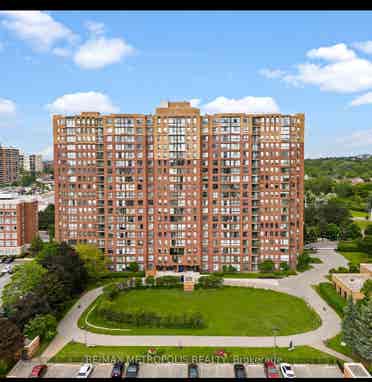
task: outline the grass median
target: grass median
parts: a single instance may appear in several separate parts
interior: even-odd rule
[[[147,363],[184,362],[195,362],[195,358],[200,362],[233,362],[238,358],[244,358],[247,363],[262,363],[264,359],[273,359],[293,363],[332,364],[336,362],[336,358],[330,355],[308,346],[299,346],[290,351],[286,348],[270,348],[214,347],[183,347],[117,346],[86,346],[81,343],[70,342],[48,362],[54,363],[85,362],[111,363],[118,359],[126,361],[131,358],[137,358],[138,361]],[[225,351],[227,356],[223,357],[216,356],[216,352],[221,350]],[[151,356],[147,353],[150,348],[155,349],[155,355]]]

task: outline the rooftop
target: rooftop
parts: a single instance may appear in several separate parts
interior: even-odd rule
[[[344,366],[344,368],[346,368],[350,371],[353,376],[358,378],[367,377],[371,377],[371,376],[365,367],[360,363],[345,363]]]
[[[333,273],[332,277],[337,279],[338,280],[353,292],[359,292],[363,285],[365,281],[371,278],[372,277],[368,274],[364,273]]]
[[[360,266],[361,267],[363,268],[372,274],[372,263],[361,263]]]

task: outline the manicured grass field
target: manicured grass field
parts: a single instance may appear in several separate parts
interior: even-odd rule
[[[326,345],[330,348],[334,350],[351,358],[353,358],[353,355],[351,350],[350,347],[341,345],[342,339],[342,335],[340,332],[339,334],[332,338],[326,341]]]
[[[88,320],[90,324],[107,328],[130,328],[130,331],[112,331],[90,327],[90,331],[120,335],[205,335],[228,336],[271,336],[273,327],[279,328],[278,335],[288,335],[310,331],[319,327],[321,322],[319,317],[302,299],[282,293],[262,289],[235,287],[225,287],[218,289],[199,289],[190,293],[177,289],[152,289],[132,290],[128,292],[119,294],[114,300],[115,305],[124,311],[140,307],[147,311],[162,313],[200,312],[206,320],[207,327],[200,329],[180,329],[137,327],[107,321],[98,315],[95,309],[89,314]],[[79,320],[79,327],[84,326],[84,320],[87,313],[91,308],[90,306]],[[99,296],[97,303],[103,300],[104,296]]]
[[[80,343],[69,343],[49,361],[54,363],[81,362],[96,362],[109,363],[116,359],[120,359],[126,361],[130,358],[135,357],[139,357],[138,362],[194,362],[195,357],[202,362],[218,362],[214,353],[222,348],[210,347],[156,347],[157,357],[148,356],[147,352],[150,347],[134,347],[126,346],[114,347],[98,346],[88,347]],[[246,358],[248,363],[261,363],[266,359],[275,359],[292,363],[326,363],[331,364],[336,362],[336,358],[311,347],[307,346],[299,346],[290,352],[287,348],[251,348],[227,347],[222,349],[227,353],[227,357],[222,360],[225,362],[233,362],[235,357]]]
[[[361,229],[365,229],[367,226],[372,224],[372,222],[371,221],[363,220],[354,220],[354,224],[355,222]]]
[[[350,212],[353,218],[354,217],[360,217],[364,218],[369,215],[368,214],[368,213],[360,211],[352,210],[350,210]]]
[[[349,252],[339,251],[339,253],[345,257],[348,261],[354,264],[367,263],[371,262],[372,261],[365,252]]]

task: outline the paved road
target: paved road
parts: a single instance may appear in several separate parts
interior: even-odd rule
[[[187,363],[166,363],[150,364],[140,363],[138,378],[187,378]],[[306,377],[321,378],[340,378],[344,375],[336,365],[322,365],[294,364],[293,367],[296,376],[302,378]],[[234,378],[233,364],[229,363],[198,363],[200,378]],[[44,377],[51,378],[75,378],[81,365],[76,363],[69,363],[67,364],[48,364],[48,370]],[[33,367],[39,363],[31,361],[20,361],[12,370],[7,377],[27,378],[30,374]],[[96,363],[90,378],[109,378],[111,373],[112,367],[111,363]],[[264,368],[262,364],[244,364],[248,378],[265,378]]]
[[[80,314],[103,292],[101,287],[86,293],[74,306],[60,323],[58,327],[58,334],[43,354],[43,358],[48,359],[54,355],[66,344],[72,340],[90,345],[117,346],[180,346],[211,346],[216,347],[220,346],[231,347],[273,347],[273,337],[217,336],[142,336],[110,335],[91,333],[78,328],[77,323]],[[261,288],[265,287],[297,296],[302,298],[318,313],[322,320],[322,324],[317,330],[290,336],[277,336],[277,347],[288,347],[291,340],[296,345],[309,345],[320,348],[324,351],[329,348],[324,347],[323,341],[334,336],[341,331],[341,322],[339,317],[319,296],[311,286],[323,281],[328,281],[324,276],[328,275],[328,270],[334,267],[347,266],[347,260],[335,251],[336,243],[321,242],[317,244],[318,250],[317,256],[322,259],[323,264],[313,264],[313,269],[298,275],[278,280],[268,280],[264,286],[262,280],[257,280],[257,286]],[[225,283],[234,283],[241,286],[252,286],[254,279],[225,279]],[[348,357],[338,354],[339,358],[350,361]]]

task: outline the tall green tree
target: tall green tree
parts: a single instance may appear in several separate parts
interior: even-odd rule
[[[51,340],[56,334],[57,330],[57,321],[55,317],[51,314],[47,314],[45,315],[37,315],[25,325],[24,330],[24,334],[31,340],[36,337],[39,336],[41,340]]]
[[[75,248],[81,260],[83,261],[88,273],[89,277],[93,279],[96,279],[106,271],[107,271],[106,264],[103,253],[100,249],[95,246],[91,244],[78,244]]]
[[[354,352],[364,359],[370,362],[372,361],[372,299],[368,299],[366,304],[360,304],[359,306],[358,313],[354,322],[355,328],[355,337],[353,345]]]
[[[15,266],[13,275],[10,281],[4,288],[2,297],[3,301],[4,307],[9,307],[17,301],[20,297],[25,295],[29,292],[34,290],[41,282],[44,275],[47,271],[41,265],[34,261],[33,261],[20,265]]]
[[[370,299],[372,296],[372,279],[369,279],[365,281],[362,288],[361,287],[361,291],[364,295],[366,299]],[[372,349],[371,350],[372,352]]]
[[[44,244],[42,240],[38,234],[31,242],[31,244],[29,250],[30,254],[33,256],[34,256],[42,250]]]
[[[352,298],[349,298],[346,306],[344,309],[344,315],[342,323],[342,337],[346,344],[352,349],[354,348],[355,336],[356,336],[355,321],[358,314],[356,304],[354,304]]]

